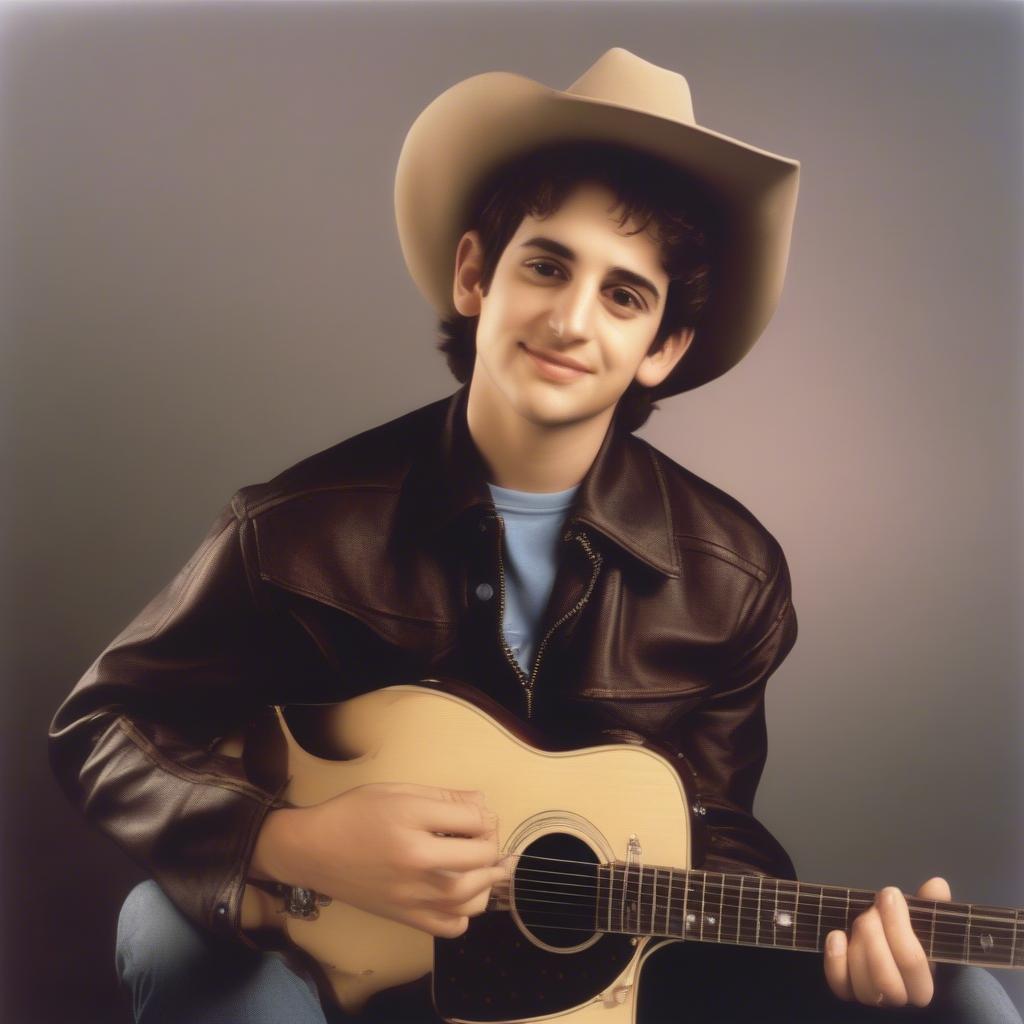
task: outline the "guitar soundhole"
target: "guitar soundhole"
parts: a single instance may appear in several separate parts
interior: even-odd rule
[[[541,942],[556,948],[572,948],[584,942],[596,931],[596,912],[598,893],[598,860],[592,849],[577,837],[561,833],[551,833],[538,838],[521,850],[513,879],[513,900],[522,925]]]

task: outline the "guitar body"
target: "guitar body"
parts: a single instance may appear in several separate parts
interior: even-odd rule
[[[645,862],[690,867],[688,800],[676,771],[666,758],[638,744],[619,744],[564,751],[543,750],[525,741],[509,716],[504,725],[467,698],[423,686],[401,685],[378,690],[323,709],[327,731],[347,760],[319,758],[298,744],[278,708],[277,717],[286,747],[288,787],[283,796],[294,806],[309,806],[368,783],[407,782],[457,789],[479,789],[498,816],[499,851],[518,857],[509,892],[500,908],[471,918],[468,931],[456,940],[444,940],[335,901],[322,908],[316,921],[283,915],[276,899],[249,885],[244,896],[242,925],[248,928],[282,923],[290,941],[317,959],[340,1007],[357,1013],[373,994],[432,973],[437,1012],[451,1021],[512,1021],[563,1018],[577,1024],[631,1024],[635,1019],[638,975],[644,958],[669,939],[648,935],[639,937],[598,931],[593,896],[598,864]],[[550,878],[562,893],[575,884],[585,895],[578,909],[562,902],[546,913],[537,883]]]

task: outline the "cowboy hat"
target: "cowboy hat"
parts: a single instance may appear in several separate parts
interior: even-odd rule
[[[774,313],[783,285],[798,190],[799,162],[767,152],[696,124],[689,89],[684,76],[647,62],[620,47],[608,50],[563,93],[509,72],[489,72],[461,81],[441,94],[419,115],[407,133],[398,161],[395,185],[396,220],[402,251],[412,278],[423,295],[442,316],[453,316],[452,287],[456,246],[473,212],[470,207],[480,183],[505,163],[544,145],[572,140],[610,142],[641,150],[675,165],[706,191],[721,212],[723,237],[719,239],[709,304],[689,350],[669,377],[653,391],[656,398],[694,388],[725,373],[749,351]]]

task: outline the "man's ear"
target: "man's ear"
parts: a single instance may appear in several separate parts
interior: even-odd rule
[[[483,249],[478,230],[464,232],[457,246],[455,260],[453,287],[453,303],[456,309],[463,317],[479,316],[481,304],[481,291],[480,284],[483,260]]]
[[[659,385],[667,378],[691,345],[695,333],[693,327],[685,327],[667,337],[661,347],[655,352],[645,356],[638,369],[634,380],[646,387],[653,387]]]

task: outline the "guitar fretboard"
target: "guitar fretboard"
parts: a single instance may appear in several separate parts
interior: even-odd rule
[[[617,863],[598,867],[594,927],[607,932],[672,937],[700,941],[821,952],[827,933],[838,928],[848,932],[855,918],[874,904],[875,892],[757,876]],[[1021,941],[1024,937],[1021,910],[907,897],[911,925],[930,960],[995,967],[1024,967]]]

